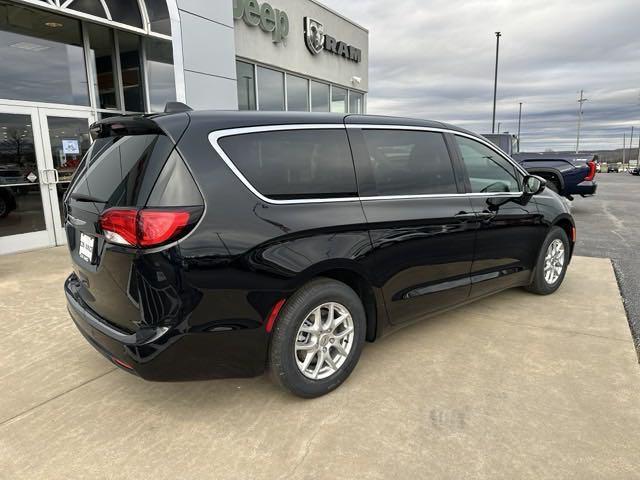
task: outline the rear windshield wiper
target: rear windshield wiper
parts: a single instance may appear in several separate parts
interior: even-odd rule
[[[87,202],[102,203],[106,203],[106,201],[97,198],[92,196],[79,193],[71,193],[70,198],[80,202]]]

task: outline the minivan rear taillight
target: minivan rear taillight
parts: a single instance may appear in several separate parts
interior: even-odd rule
[[[190,231],[199,218],[202,212],[202,207],[192,208],[158,209],[111,208],[104,211],[100,217],[100,227],[107,241],[115,244],[147,248],[158,246],[177,240]]]
[[[596,172],[596,162],[592,160],[587,162],[587,164],[589,168],[589,172],[587,175],[584,179],[586,181],[590,181],[594,179]]]

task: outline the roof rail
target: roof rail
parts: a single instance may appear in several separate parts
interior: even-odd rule
[[[166,113],[177,113],[184,112],[193,111],[193,109],[187,105],[181,102],[167,102],[164,111]]]

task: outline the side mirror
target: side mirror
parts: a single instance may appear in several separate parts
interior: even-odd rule
[[[525,195],[530,196],[536,195],[540,193],[545,189],[546,185],[546,180],[538,176],[534,175],[526,175],[523,180],[523,190]]]

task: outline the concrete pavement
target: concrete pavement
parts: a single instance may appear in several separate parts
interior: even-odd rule
[[[332,394],[315,400],[300,400],[275,387],[265,378],[183,383],[148,383],[115,368],[87,344],[74,327],[65,310],[61,284],[69,269],[65,248],[0,257],[0,329],[0,479],[145,478],[162,479],[391,478],[607,478],[638,478],[638,445],[640,441],[640,371],[611,265],[607,259],[576,257],[559,292],[543,298],[515,289],[417,324],[365,348],[359,365],[346,383]]]
[[[640,203],[640,177],[624,173],[603,173],[596,176],[598,183],[598,190],[595,197],[582,198],[577,197],[571,204],[577,227],[577,240],[576,254],[594,257],[606,257],[612,259],[639,356],[640,354],[640,217],[637,210]],[[600,281],[595,281],[592,287],[593,291],[600,288]]]

